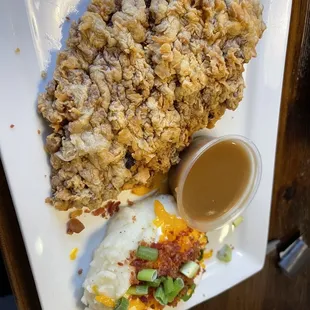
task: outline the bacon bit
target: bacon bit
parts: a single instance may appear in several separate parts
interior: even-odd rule
[[[96,216],[103,215],[101,214],[105,213],[106,209],[104,207],[100,207],[102,208],[99,208],[91,212],[92,214],[92,215]]]
[[[119,211],[119,209],[120,201],[108,201],[106,205],[91,212],[93,214],[91,215],[97,216],[102,215],[100,216],[105,217],[107,218],[112,216]],[[84,211],[87,213],[89,212]]]
[[[41,132],[38,128],[37,132],[40,136]]]
[[[11,124],[10,127],[12,129],[16,126],[13,124]]]
[[[139,298],[143,303],[147,303],[148,301],[148,300],[147,296],[142,296]]]
[[[83,269],[81,269],[83,268],[79,269],[77,273],[79,274],[77,275],[81,275],[83,273]]]
[[[69,16],[67,16],[64,18],[68,21],[70,21],[71,20]]]
[[[123,266],[124,264],[120,262],[116,263],[120,266]]]
[[[128,199],[127,202],[128,206],[130,206],[134,205],[134,202]]]
[[[90,213],[91,212],[90,209],[84,209],[84,213]]]
[[[85,229],[85,227],[82,222],[75,218],[71,218],[67,223],[67,234],[73,235],[71,234],[75,233],[79,233]]]
[[[75,218],[83,214],[83,210],[81,209],[77,209],[77,210],[70,212],[69,217],[70,219]]]
[[[132,220],[134,224],[136,221],[136,216],[132,216]]]
[[[130,279],[130,283],[131,285],[135,285],[139,284],[139,280],[137,280],[135,272],[132,271],[131,274]]]
[[[52,199],[49,197],[48,196],[45,200],[45,203],[53,205],[52,204]]]
[[[107,212],[110,217],[112,216],[119,211],[119,209],[120,201],[109,201],[106,206]]]

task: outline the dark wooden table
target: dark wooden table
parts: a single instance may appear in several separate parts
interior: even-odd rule
[[[282,100],[273,195],[269,238],[282,238],[299,229],[305,236],[310,245],[310,0],[293,0],[293,6]],[[196,307],[195,310],[310,310],[310,266],[305,268],[297,277],[290,279],[281,274],[275,266],[275,257],[271,255],[267,257],[265,267],[261,272],[226,292]],[[39,303],[17,220],[1,164],[0,164],[0,225],[3,229],[1,246],[19,308],[25,310],[33,310],[40,309]],[[5,250],[10,243],[15,243],[14,248],[9,251]]]

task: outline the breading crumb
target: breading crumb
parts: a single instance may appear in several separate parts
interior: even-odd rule
[[[10,127],[12,129],[16,126],[13,124],[11,124]]]
[[[38,128],[37,132],[40,136],[41,132]]]
[[[128,206],[133,206],[134,204],[134,202],[128,199],[127,202]]]
[[[52,199],[49,197],[48,196],[45,200],[45,203],[53,205],[52,204]]]
[[[20,48],[16,48],[15,51],[16,54],[19,54],[20,52]]]
[[[85,227],[81,221],[76,218],[71,218],[67,223],[67,234],[72,235],[74,233],[78,234],[79,233],[85,229]]]
[[[77,210],[70,212],[69,216],[70,220],[71,218],[75,218],[83,214],[83,210],[81,209],[77,209]]]
[[[91,212],[93,214],[91,215],[97,216],[105,214],[106,210],[104,207],[100,207],[102,208],[99,208]]]
[[[53,79],[38,99],[38,110],[47,121],[54,132],[47,137],[46,148],[49,154],[52,168],[51,182],[53,194],[53,204],[57,210],[66,210],[76,207],[88,207],[92,210],[102,207],[105,201],[117,199],[118,194],[125,188],[132,189],[145,196],[158,173],[163,174],[180,161],[179,153],[190,144],[192,135],[200,129],[213,127],[227,109],[235,110],[242,99],[245,85],[243,77],[244,67],[256,54],[255,48],[265,28],[262,18],[262,6],[257,0],[231,1],[217,0],[193,1],[171,0],[131,1],[99,0],[92,3],[78,21],[72,24],[66,48],[59,52]]]
[[[46,71],[42,71],[41,73],[41,77],[42,79],[46,79],[47,75],[47,72]]]

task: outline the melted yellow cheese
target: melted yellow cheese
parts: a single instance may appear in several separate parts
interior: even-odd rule
[[[160,241],[168,240],[171,241],[175,240],[177,236],[179,233],[187,228],[186,222],[182,219],[174,215],[168,213],[165,209],[161,202],[157,200],[155,200],[154,205],[154,210],[156,217],[154,221],[153,222],[156,227],[160,227],[162,231],[162,236],[161,234],[159,242]]]
[[[204,253],[204,257],[202,258],[207,259],[208,259],[212,257],[213,253],[213,252],[212,248],[210,251]]]
[[[101,295],[97,295],[95,298],[96,301],[104,305],[104,306],[112,308],[115,307],[115,301],[111,298],[102,294]]]
[[[100,303],[101,303],[107,307],[111,307],[111,308],[115,307],[115,301],[111,298],[103,294],[100,294],[99,290],[97,285],[93,285],[92,288],[93,293],[96,295],[95,298],[96,301]]]
[[[71,250],[70,254],[70,258],[71,260],[75,260],[77,256],[78,250],[78,248],[75,248]]]
[[[138,299],[131,299],[129,302],[129,310],[145,310],[146,307],[144,303]]]
[[[153,190],[154,189],[143,186],[138,186],[140,187],[136,187],[131,190],[132,193],[138,196],[143,196],[147,194]]]
[[[139,186],[135,187],[131,190],[132,193],[138,196],[143,196],[151,192],[151,191],[160,189],[162,185],[167,178],[167,175],[161,174],[156,174],[154,178],[152,183],[150,187],[143,186]]]

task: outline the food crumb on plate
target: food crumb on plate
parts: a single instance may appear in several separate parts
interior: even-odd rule
[[[68,21],[70,21],[71,20],[69,16],[67,16],[64,18]]]
[[[119,209],[120,201],[109,201],[106,206],[107,212],[110,217],[111,217],[116,213],[120,210]]]
[[[134,202],[128,199],[127,202],[128,206],[130,206],[134,205]]]
[[[69,217],[70,219],[75,218],[83,214],[83,210],[82,209],[79,209],[75,210],[71,212],[70,211]]]
[[[52,199],[49,197],[48,196],[45,200],[45,203],[48,204],[52,204]],[[46,175],[45,174],[45,176],[46,176]]]
[[[97,216],[101,215],[105,213],[105,209],[106,208],[102,207],[100,208],[99,208],[91,212],[92,215]]]
[[[11,124],[10,127],[12,129],[16,126],[13,124]]]
[[[75,260],[77,256],[78,250],[78,248],[73,248],[70,253],[69,258],[70,256],[70,260]]]
[[[47,72],[43,70],[42,72],[41,70],[41,77],[42,79],[46,79],[47,75]]]
[[[40,136],[41,132],[38,128],[37,132]]]
[[[80,268],[77,273],[79,274],[77,275],[81,275],[83,273],[83,269],[81,268]]]
[[[19,54],[20,52],[20,48],[16,48],[15,51],[16,54]]]
[[[71,218],[67,223],[67,234],[72,235],[74,233],[78,234],[79,233],[85,229],[85,227],[83,223],[79,220],[76,218]]]

